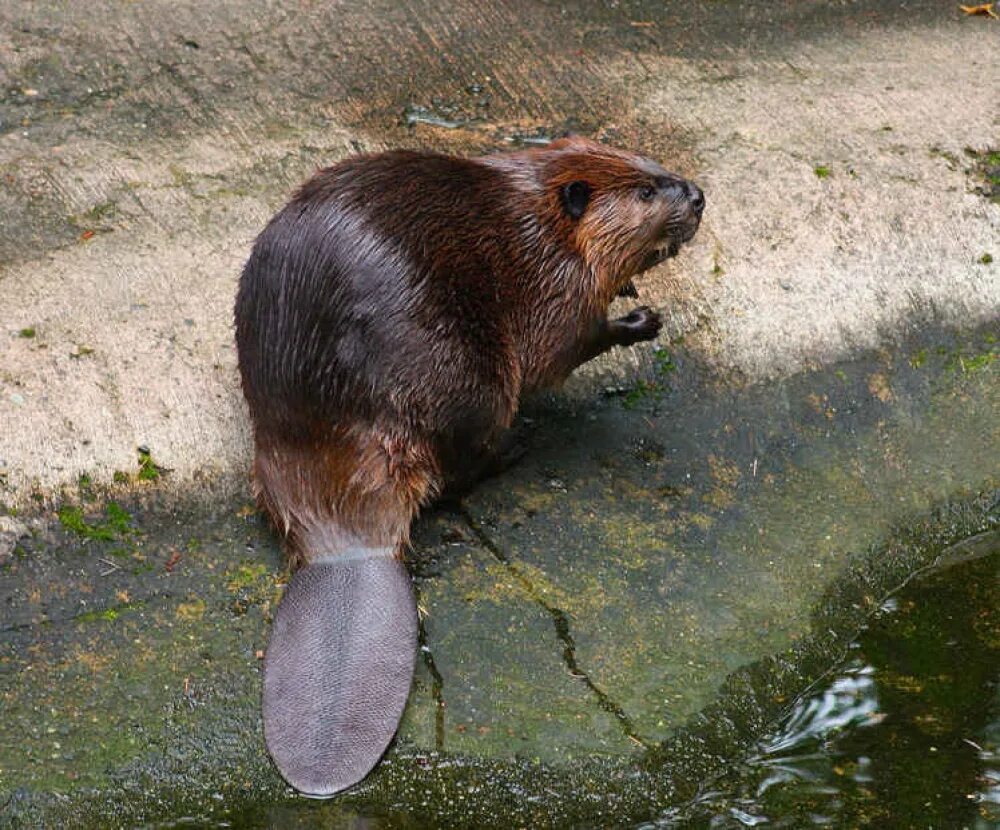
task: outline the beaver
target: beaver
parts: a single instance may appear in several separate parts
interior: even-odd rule
[[[408,149],[351,157],[310,178],[259,235],[242,272],[234,311],[239,367],[254,432],[253,488],[259,503],[283,537],[295,571],[276,611],[263,669],[264,739],[279,772],[304,795],[325,798],[359,781],[376,765],[395,733],[407,699],[414,666],[418,623],[412,586],[403,558],[412,519],[448,485],[466,486],[491,464],[525,394],[559,384],[579,365],[609,349],[655,338],[661,327],[660,315],[645,305],[618,319],[607,319],[608,306],[617,295],[635,295],[634,277],[673,255],[697,231],[705,202],[701,189],[650,160],[575,136],[539,148],[468,159]]]

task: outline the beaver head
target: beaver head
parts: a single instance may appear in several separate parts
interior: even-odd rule
[[[569,242],[612,295],[627,290],[632,277],[676,255],[681,245],[692,238],[699,226],[705,203],[704,195],[696,185],[668,171],[654,161],[578,137],[568,137],[548,145],[543,173],[549,209],[561,216],[560,224]]]

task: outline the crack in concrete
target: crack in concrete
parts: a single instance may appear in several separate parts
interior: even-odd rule
[[[570,629],[569,617],[565,611],[547,602],[531,581],[493,541],[480,524],[463,505],[459,504],[454,509],[479,541],[524,587],[530,597],[550,615],[558,638],[563,645],[562,658],[571,676],[581,681],[595,697],[600,707],[617,720],[624,734],[632,741],[646,748],[651,748],[652,742],[640,736],[625,710],[599,687],[580,665],[576,655],[576,645]]]
[[[435,749],[441,752],[444,748],[444,741],[445,731],[444,716],[445,706],[443,694],[444,680],[435,663],[432,651],[429,645],[423,615],[419,613],[419,593],[418,596],[418,643],[423,661],[432,677],[431,691],[435,706]]]

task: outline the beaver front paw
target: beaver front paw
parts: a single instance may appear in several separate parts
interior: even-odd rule
[[[659,313],[646,306],[642,306],[635,309],[625,316],[615,320],[611,323],[615,336],[616,342],[620,345],[630,345],[637,342],[655,339],[662,327],[662,322]]]

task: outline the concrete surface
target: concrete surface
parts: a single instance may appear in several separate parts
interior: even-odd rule
[[[174,4],[32,2],[0,9],[0,826],[181,826],[185,823],[246,827],[605,826],[660,821],[752,745],[767,724],[824,670],[885,593],[955,541],[997,530],[1000,465],[1000,206],[996,201],[1000,138],[999,26],[937,2],[711,2],[286,4],[262,1]],[[474,154],[570,128],[653,154],[705,186],[710,208],[694,245],[639,284],[642,299],[665,310],[663,341],[602,360],[526,411],[530,454],[518,467],[480,487],[457,512],[435,511],[417,526],[411,563],[422,612],[421,657],[400,738],[373,778],[330,806],[293,800],[266,759],[259,726],[259,656],[285,576],[274,538],[247,503],[248,432],[236,382],[230,315],[237,274],[256,232],[308,172],[355,150],[408,144]]]
[[[1000,80],[994,70],[1000,27],[937,3],[658,3],[558,4],[281,3],[235,0],[213,4],[41,2],[0,7],[0,291],[4,297],[0,384],[0,469],[5,503],[22,505],[32,492],[46,496],[84,472],[103,481],[135,466],[135,446],[147,445],[179,489],[206,476],[234,493],[242,485],[249,443],[235,377],[230,314],[236,278],[254,236],[300,179],[355,149],[414,144],[466,153],[504,148],[513,138],[574,128],[656,156],[705,185],[710,206],[694,247],[645,281],[642,297],[667,313],[666,339],[679,337],[717,370],[754,379],[779,376],[891,340],[902,330],[929,321],[972,325],[996,318],[1000,299],[999,207],[976,195],[975,159],[965,153],[999,144]],[[604,383],[627,376],[649,351],[640,349],[588,369]],[[465,126],[451,130],[407,118],[443,118]]]

